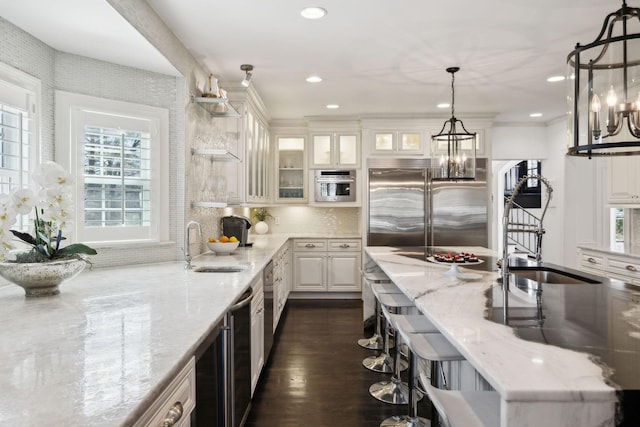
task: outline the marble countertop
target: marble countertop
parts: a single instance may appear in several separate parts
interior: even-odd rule
[[[614,389],[605,383],[602,367],[593,362],[588,354],[520,339],[510,327],[486,320],[487,293],[500,286],[497,282],[498,272],[472,271],[481,277],[470,280],[463,280],[443,274],[451,267],[397,255],[398,249],[387,247],[366,247],[366,252],[400,289],[413,299],[418,307],[458,349],[475,369],[498,391],[504,403],[549,401],[560,402],[570,411],[584,410],[593,411],[589,416],[593,422],[602,419],[612,420],[616,398]],[[512,405],[510,409],[503,405],[503,425],[510,425],[509,421],[520,412],[522,422],[527,419],[523,405]],[[455,252],[472,252],[477,255],[496,256],[491,251],[481,248],[457,248],[448,248]],[[569,417],[560,422],[571,422]]]
[[[50,426],[85,427],[129,425],[139,418],[222,318],[230,305],[244,292],[273,255],[288,239],[287,235],[254,236],[253,248],[240,248],[227,256],[218,256],[209,252],[193,259],[193,266],[244,264],[248,269],[240,273],[200,273],[184,270],[182,262],[142,265],[129,267],[86,271],[71,281],[61,285],[61,294],[52,297],[25,298],[23,290],[15,285],[0,286],[0,321],[2,325],[0,338],[0,424],[11,426]]]

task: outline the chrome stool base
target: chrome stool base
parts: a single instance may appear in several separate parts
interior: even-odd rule
[[[386,419],[380,424],[380,427],[431,427],[431,423],[428,419],[421,417],[410,417],[406,415],[400,416],[393,416]]]
[[[403,405],[408,404],[409,400],[409,389],[407,384],[393,377],[390,381],[384,381],[373,384],[369,389],[370,394],[376,399],[386,403],[392,404]],[[422,393],[416,391],[416,397],[418,401],[423,397]]]
[[[381,350],[384,348],[383,337],[375,333],[372,337],[368,338],[363,338],[358,340],[358,345],[364,348],[372,350]]]
[[[394,359],[383,353],[378,356],[371,356],[366,358],[362,361],[362,365],[366,368],[372,371],[382,373],[393,373],[394,369]],[[401,371],[405,371],[408,367],[408,363],[401,359],[400,364]]]

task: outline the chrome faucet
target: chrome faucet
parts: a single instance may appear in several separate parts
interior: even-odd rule
[[[186,226],[185,235],[185,244],[183,250],[185,262],[185,266],[184,268],[189,270],[192,268],[191,263],[192,258],[190,252],[190,229],[192,225],[196,226],[198,237],[200,240],[202,237],[202,229],[200,223],[192,220],[193,221],[188,222]]]
[[[509,263],[508,232],[525,233],[533,233],[536,237],[536,243],[535,250],[530,250],[537,262],[541,262],[542,238],[545,232],[543,225],[543,220],[550,202],[553,190],[548,180],[540,175],[528,175],[523,177],[519,180],[505,204],[503,216],[503,250],[502,259],[499,261],[501,270],[503,301],[503,315],[504,323],[508,324],[508,302],[509,280]],[[546,203],[539,219],[533,215],[529,215],[536,221],[530,224],[519,223],[513,224],[510,220],[510,212],[515,202],[514,201],[522,186],[530,179],[537,179],[546,186]],[[515,226],[515,228],[510,228],[510,226]]]

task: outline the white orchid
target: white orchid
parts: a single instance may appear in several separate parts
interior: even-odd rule
[[[77,243],[60,248],[63,229],[70,227],[73,217],[72,188],[72,176],[57,163],[48,161],[37,167],[32,176],[32,181],[39,187],[35,193],[28,189],[18,189],[10,195],[0,194],[0,258],[13,247],[10,237],[14,236],[30,244],[47,260],[65,256],[75,256],[79,254],[96,254],[95,250],[83,244]],[[35,209],[34,230],[34,237],[27,233],[11,230],[18,214],[24,215]]]

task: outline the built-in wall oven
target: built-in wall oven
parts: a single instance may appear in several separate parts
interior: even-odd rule
[[[357,193],[356,178],[356,170],[317,170],[315,174],[315,202],[355,202]]]

